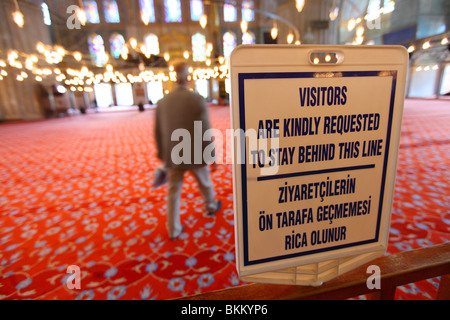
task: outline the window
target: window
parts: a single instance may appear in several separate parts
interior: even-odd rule
[[[223,7],[224,13],[224,21],[227,22],[235,22],[237,19],[237,11],[235,5],[237,4],[233,1],[231,2],[225,3]]]
[[[157,55],[160,53],[159,42],[158,37],[154,34],[148,34],[145,38],[145,45],[148,53],[155,55]]]
[[[193,61],[206,61],[206,39],[204,35],[199,33],[197,33],[192,36],[192,43]]]
[[[99,107],[108,107],[114,104],[111,84],[107,83],[102,83],[98,84],[94,84],[94,91],[96,100]]]
[[[139,0],[141,13],[141,18],[143,22],[147,25],[150,22],[155,22],[155,16],[154,5],[153,0]]]
[[[165,21],[166,23],[175,22],[182,22],[182,20],[181,5],[180,0],[164,0],[165,17]]]
[[[226,78],[225,81],[225,92],[229,94],[230,94],[231,90],[231,82],[230,78]]]
[[[409,97],[431,98],[435,96],[436,78],[438,71],[433,69],[428,66],[428,68],[424,68],[422,67],[414,69],[411,73],[411,81],[409,91]]]
[[[237,42],[235,33],[230,31],[228,32],[226,32],[223,36],[223,48],[224,56],[227,60],[228,59],[231,53],[236,46]]]
[[[242,44],[246,45],[255,44],[255,34],[253,32],[247,31],[249,32],[245,32],[242,36]]]
[[[254,2],[251,0],[244,0],[242,3],[242,20],[247,21],[254,21]]]
[[[205,98],[206,99],[208,98],[209,94],[209,84],[208,80],[204,79],[200,79],[195,81],[195,91]]]
[[[147,83],[147,95],[150,103],[150,100],[152,104],[156,104],[158,101],[164,97],[163,86],[162,82],[160,81],[151,81]]]
[[[395,9],[395,2],[390,0],[384,0],[383,7],[383,13],[386,14],[394,11]]]
[[[123,51],[123,47],[125,44],[125,40],[123,36],[121,34],[117,33],[113,33],[110,37],[110,43],[111,55],[116,59],[120,57]]]
[[[119,106],[130,106],[134,104],[133,93],[132,87],[131,83],[118,83],[120,84],[115,84],[115,89],[117,104]]]
[[[450,94],[450,64],[447,64],[444,69],[443,75],[442,76],[440,92],[441,95],[446,95]]]
[[[104,13],[106,22],[111,23],[120,23],[120,17],[118,8],[117,4],[115,0],[105,0],[103,1]]]
[[[191,20],[194,21],[199,21],[204,12],[203,7],[203,2],[200,0],[191,0],[190,2],[191,16]]]
[[[84,0],[83,3],[84,8],[86,16],[87,22],[95,24],[101,23],[100,22],[98,11],[97,4],[95,1],[89,0]]]
[[[105,50],[103,38],[99,35],[95,34],[93,34],[88,38],[88,42],[90,53],[94,61],[95,65],[101,67],[105,65],[107,61],[107,58]]]
[[[43,14],[43,18],[44,24],[48,25],[49,27],[51,24],[51,19],[49,10],[48,6],[44,1],[41,5],[42,12]]]

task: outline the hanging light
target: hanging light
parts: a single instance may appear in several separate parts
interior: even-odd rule
[[[356,30],[356,34],[358,37],[362,37],[364,33],[365,30],[363,26],[359,26]]]
[[[242,33],[246,33],[248,29],[248,22],[244,20],[242,20],[240,24],[241,29]]]
[[[30,61],[32,60],[28,58],[27,60],[26,58],[25,64],[25,68],[29,70],[32,70],[33,68],[33,61]]]
[[[12,13],[13,19],[16,24],[21,28],[23,27],[24,23],[24,18],[23,14],[20,11],[16,11]]]
[[[364,37],[362,36],[356,36],[356,37],[353,43],[355,45],[361,45],[363,43]]]
[[[339,8],[336,4],[336,0],[333,0],[333,3],[330,9],[329,16],[330,20],[333,21],[338,17],[339,12]]]
[[[76,61],[81,61],[82,57],[81,53],[79,52],[74,52],[73,57],[74,57]]]
[[[347,29],[348,27],[348,31],[352,31],[355,27],[356,26],[356,22],[355,19],[350,19],[348,22]]]
[[[146,45],[142,45],[140,49],[143,54],[148,58],[149,58],[150,54],[147,49]]]
[[[441,40],[441,45],[445,45],[448,44],[448,39],[449,38],[445,37]]]
[[[63,57],[64,56],[66,52],[64,48],[60,46],[56,46],[58,47],[55,47],[56,51],[59,55]]]
[[[40,53],[44,53],[46,50],[44,44],[42,42],[38,42],[36,46],[37,51]]]
[[[130,42],[131,47],[134,49],[136,49],[137,45],[137,40],[134,38],[130,38],[129,42]]]
[[[183,55],[185,59],[188,59],[189,57],[189,51],[185,50],[187,51],[184,51]]]
[[[18,52],[15,50],[10,50],[8,54],[8,58],[7,56],[10,65],[13,65],[17,62],[15,61],[18,57]]]
[[[170,56],[169,53],[165,53],[164,56],[165,61],[169,61],[170,60]]]
[[[150,21],[150,17],[148,13],[144,12],[142,12],[141,15],[141,19],[145,25],[148,25]]]
[[[302,12],[303,9],[305,4],[305,0],[296,0],[295,3],[296,4],[296,8],[299,13]]]
[[[293,36],[292,32],[289,32],[288,36],[287,37],[287,43],[290,44],[292,43],[294,39],[294,34]]]
[[[12,12],[13,21],[21,28],[24,26],[24,16],[20,10],[17,0],[14,0],[15,10],[16,11]]]
[[[82,8],[77,11],[77,16],[78,20],[83,26],[86,25],[87,19],[86,12],[85,14],[84,8],[83,10]]]
[[[76,13],[78,20],[83,26],[86,25],[87,19],[87,17],[84,9],[84,5],[82,1],[83,0],[78,0],[78,6],[79,8]]]
[[[431,45],[430,42],[431,41],[427,41],[423,44],[422,48],[426,50],[427,49],[429,49]]]
[[[276,23],[274,23],[273,28],[271,30],[271,36],[274,41],[276,39],[278,35],[278,31]]]
[[[207,18],[206,14],[203,14],[200,18],[200,20],[199,21],[202,28],[203,30],[206,27],[207,23]]]
[[[407,51],[410,53],[414,52],[415,50],[415,49],[414,45],[412,45],[408,47]]]
[[[210,57],[213,49],[213,44],[209,42],[207,43],[206,44],[206,56],[209,57]]]
[[[122,51],[121,55],[122,59],[126,60],[128,59],[128,55],[129,51],[127,47],[125,46],[122,47]]]

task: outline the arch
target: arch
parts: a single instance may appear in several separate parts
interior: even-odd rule
[[[109,39],[111,55],[116,59],[120,57],[123,51],[123,46],[124,46],[126,42],[124,38],[121,34],[117,33],[112,33]]]
[[[248,31],[243,34],[242,35],[242,44],[246,45],[255,44],[256,40],[255,40],[256,38],[254,33],[250,31]]]
[[[120,18],[119,11],[116,0],[104,0],[103,3],[105,21],[109,23],[120,23]]]
[[[158,36],[152,33],[149,34],[145,36],[145,45],[147,50],[150,54],[157,55],[160,53],[159,43]]]
[[[175,22],[182,22],[182,18],[181,5],[180,0],[164,0],[165,21],[166,23]]]
[[[144,23],[144,24],[153,23],[155,22],[155,15],[154,4],[153,0],[139,0],[141,16],[141,18]]]
[[[107,58],[105,50],[103,38],[99,35],[94,33],[95,34],[91,34],[88,38],[88,43],[91,56],[93,59],[95,65],[100,67],[105,65],[107,61]]]
[[[203,4],[202,0],[190,0],[190,8],[191,20],[194,21],[199,21],[201,17],[204,13]]]
[[[192,43],[193,61],[205,61],[206,59],[206,39],[204,35],[200,33],[197,33],[192,36]]]
[[[86,18],[88,23],[96,24],[100,23],[100,17],[99,19],[98,9],[96,1],[90,0],[83,0],[84,12],[85,10]]]
[[[234,1],[228,1],[230,2],[225,3],[223,7],[224,17],[224,21],[227,22],[233,22],[237,21],[237,17],[236,2]]]
[[[224,56],[227,60],[228,59],[231,53],[236,46],[237,44],[237,39],[235,33],[231,31],[227,31],[229,32],[224,33],[223,38],[223,50]]]
[[[254,1],[252,0],[244,0],[242,3],[242,20],[247,21],[254,21]]]

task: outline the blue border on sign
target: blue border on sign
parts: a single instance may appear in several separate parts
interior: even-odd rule
[[[287,259],[307,255],[346,248],[361,245],[378,242],[379,236],[385,186],[386,175],[390,144],[395,97],[397,78],[397,70],[381,70],[377,71],[357,71],[325,72],[328,74],[333,74],[333,78],[358,77],[392,77],[392,82],[388,124],[386,138],[385,156],[383,164],[382,177],[380,192],[379,210],[377,220],[375,238],[343,245],[283,255],[250,261],[248,250],[248,218],[247,195],[247,165],[245,160],[241,165],[242,201],[243,223],[243,244],[244,266],[245,266]],[[239,107],[240,129],[246,131],[245,116],[245,80],[264,79],[284,79],[307,78],[316,78],[324,72],[287,72],[285,73],[241,73],[238,75],[239,97]],[[247,154],[246,139],[243,139],[243,155],[245,158]],[[309,174],[317,174],[329,172],[325,169],[317,172],[309,172]],[[372,168],[371,164],[357,169],[363,169]],[[294,173],[292,176],[306,175],[306,173]],[[270,178],[264,178],[259,180],[269,180]],[[357,170],[354,167],[349,169]],[[341,168],[345,170],[350,168]]]

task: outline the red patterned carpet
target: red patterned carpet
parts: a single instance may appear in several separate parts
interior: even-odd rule
[[[153,170],[158,164],[155,154],[153,135],[153,110],[142,112],[111,112],[26,123],[0,124],[0,299],[167,299],[240,285],[235,268],[233,207],[231,165],[219,165],[213,176],[219,197],[223,202],[223,210],[213,218],[205,216],[202,199],[192,176],[185,176],[181,213],[186,229],[178,241],[169,241],[166,229],[166,187],[152,190]],[[390,254],[450,241],[449,179],[450,159],[449,136],[450,111],[448,102],[411,100],[406,102],[400,151],[389,248]],[[431,279],[399,288],[396,298],[401,299],[434,299],[440,279]],[[210,107],[212,125],[223,131],[229,127],[229,109],[225,107]],[[69,265],[78,265],[82,271],[81,290],[69,290],[65,285],[68,275],[65,271]]]

